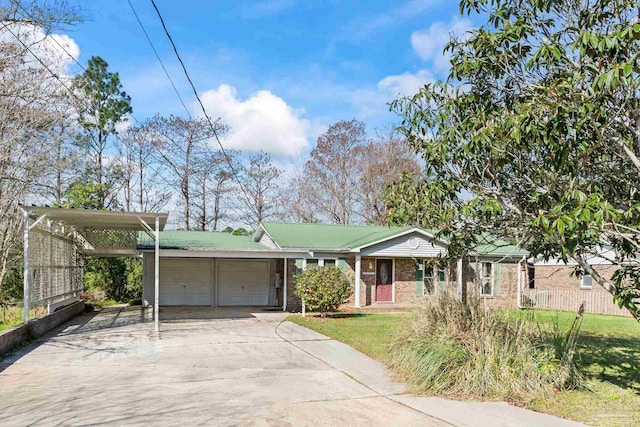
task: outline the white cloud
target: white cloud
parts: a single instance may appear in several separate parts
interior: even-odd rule
[[[378,82],[377,85],[378,90],[394,97],[401,96],[411,96],[417,93],[421,87],[425,85],[426,83],[435,81],[433,74],[429,70],[423,69],[414,74],[408,72],[398,75],[394,75],[388,76]]]
[[[263,151],[286,156],[298,156],[309,146],[308,135],[310,125],[308,120],[301,118],[302,111],[293,109],[281,98],[269,91],[263,90],[256,92],[245,100],[238,99],[236,88],[222,83],[217,89],[208,91],[202,94],[201,98],[209,115],[213,117],[221,117],[224,122],[230,126],[230,132],[223,142],[225,147],[245,151]]]
[[[363,89],[354,91],[350,98],[351,102],[359,109],[359,118],[364,118],[381,117],[388,114],[389,110],[389,103],[400,97],[411,96],[417,93],[424,84],[435,81],[433,74],[429,70],[423,69],[415,73],[406,72],[402,74],[388,76],[380,80],[377,84],[375,90],[371,89]]]
[[[473,23],[468,19],[460,19],[456,17],[449,22],[438,21],[431,24],[431,26],[425,30],[416,31],[411,36],[411,44],[414,50],[422,60],[431,62],[434,72],[446,72],[449,68],[449,55],[442,52],[451,35],[459,37],[465,37],[467,32],[473,28]]]
[[[39,61],[42,61],[50,70],[58,75],[62,78],[69,77],[69,66],[79,57],[80,51],[79,47],[71,37],[61,34],[46,34],[43,29],[35,25],[19,23],[8,23],[0,32],[0,42],[10,43],[21,43],[16,40],[16,36],[28,47],[31,53],[27,53],[25,57],[32,62],[31,66],[38,67],[42,67]],[[24,49],[22,45],[18,44],[19,48]]]

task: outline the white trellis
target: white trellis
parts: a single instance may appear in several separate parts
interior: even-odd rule
[[[49,308],[59,302],[72,298],[81,296],[83,291],[84,263],[84,258],[74,237],[75,232],[65,236],[64,230],[50,223],[38,223],[29,230],[28,237],[28,263],[27,275],[29,275],[28,304],[32,307],[45,306]]]
[[[45,306],[49,308],[59,302],[81,297],[84,287],[84,256],[112,257],[117,256],[137,256],[137,244],[138,232],[145,232],[155,240],[155,289],[154,316],[155,330],[159,329],[159,236],[166,223],[168,215],[161,213],[141,213],[41,207],[22,207],[24,222],[24,322],[28,322],[28,315],[30,307]]]

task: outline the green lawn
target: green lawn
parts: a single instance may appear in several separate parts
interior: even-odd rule
[[[585,376],[585,387],[579,390],[559,392],[547,399],[530,402],[529,408],[598,426],[631,426],[640,425],[640,325],[634,319],[611,316],[587,315],[584,319],[578,345],[580,365]],[[395,332],[401,329],[406,316],[401,314],[358,313],[340,315],[323,319],[312,317],[289,316],[289,320],[341,341],[372,357],[385,362],[389,353],[388,349],[395,336]],[[572,321],[575,315],[567,312],[563,313],[536,311],[536,318],[543,322],[552,322],[557,319],[560,325],[566,325]]]

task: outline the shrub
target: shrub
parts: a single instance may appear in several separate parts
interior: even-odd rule
[[[351,283],[339,268],[335,267],[323,267],[321,268],[311,268],[306,270],[300,274],[295,276],[296,284],[295,295],[301,298],[306,307],[310,310],[320,312],[322,317],[325,317],[327,312],[336,311],[339,305],[347,302],[352,292]]]
[[[454,296],[444,294],[429,302],[415,312],[411,317],[405,331],[392,346],[390,361],[392,368],[409,382],[418,392],[466,398],[503,399],[514,402],[525,402],[544,395],[554,388],[561,389],[576,386],[577,378],[572,349],[575,340],[576,328],[570,331],[569,346],[555,346],[547,332],[534,324],[533,317],[509,316],[505,313],[487,309],[478,298],[469,297],[465,304]],[[568,347],[569,353],[559,356],[558,351]]]

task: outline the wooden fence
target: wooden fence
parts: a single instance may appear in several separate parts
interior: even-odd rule
[[[526,290],[522,292],[521,303],[525,307],[548,309],[569,310],[577,311],[580,305],[585,301],[585,311],[589,313],[613,315],[630,317],[631,315],[627,310],[621,309],[614,303],[611,295],[607,293],[591,290]]]

